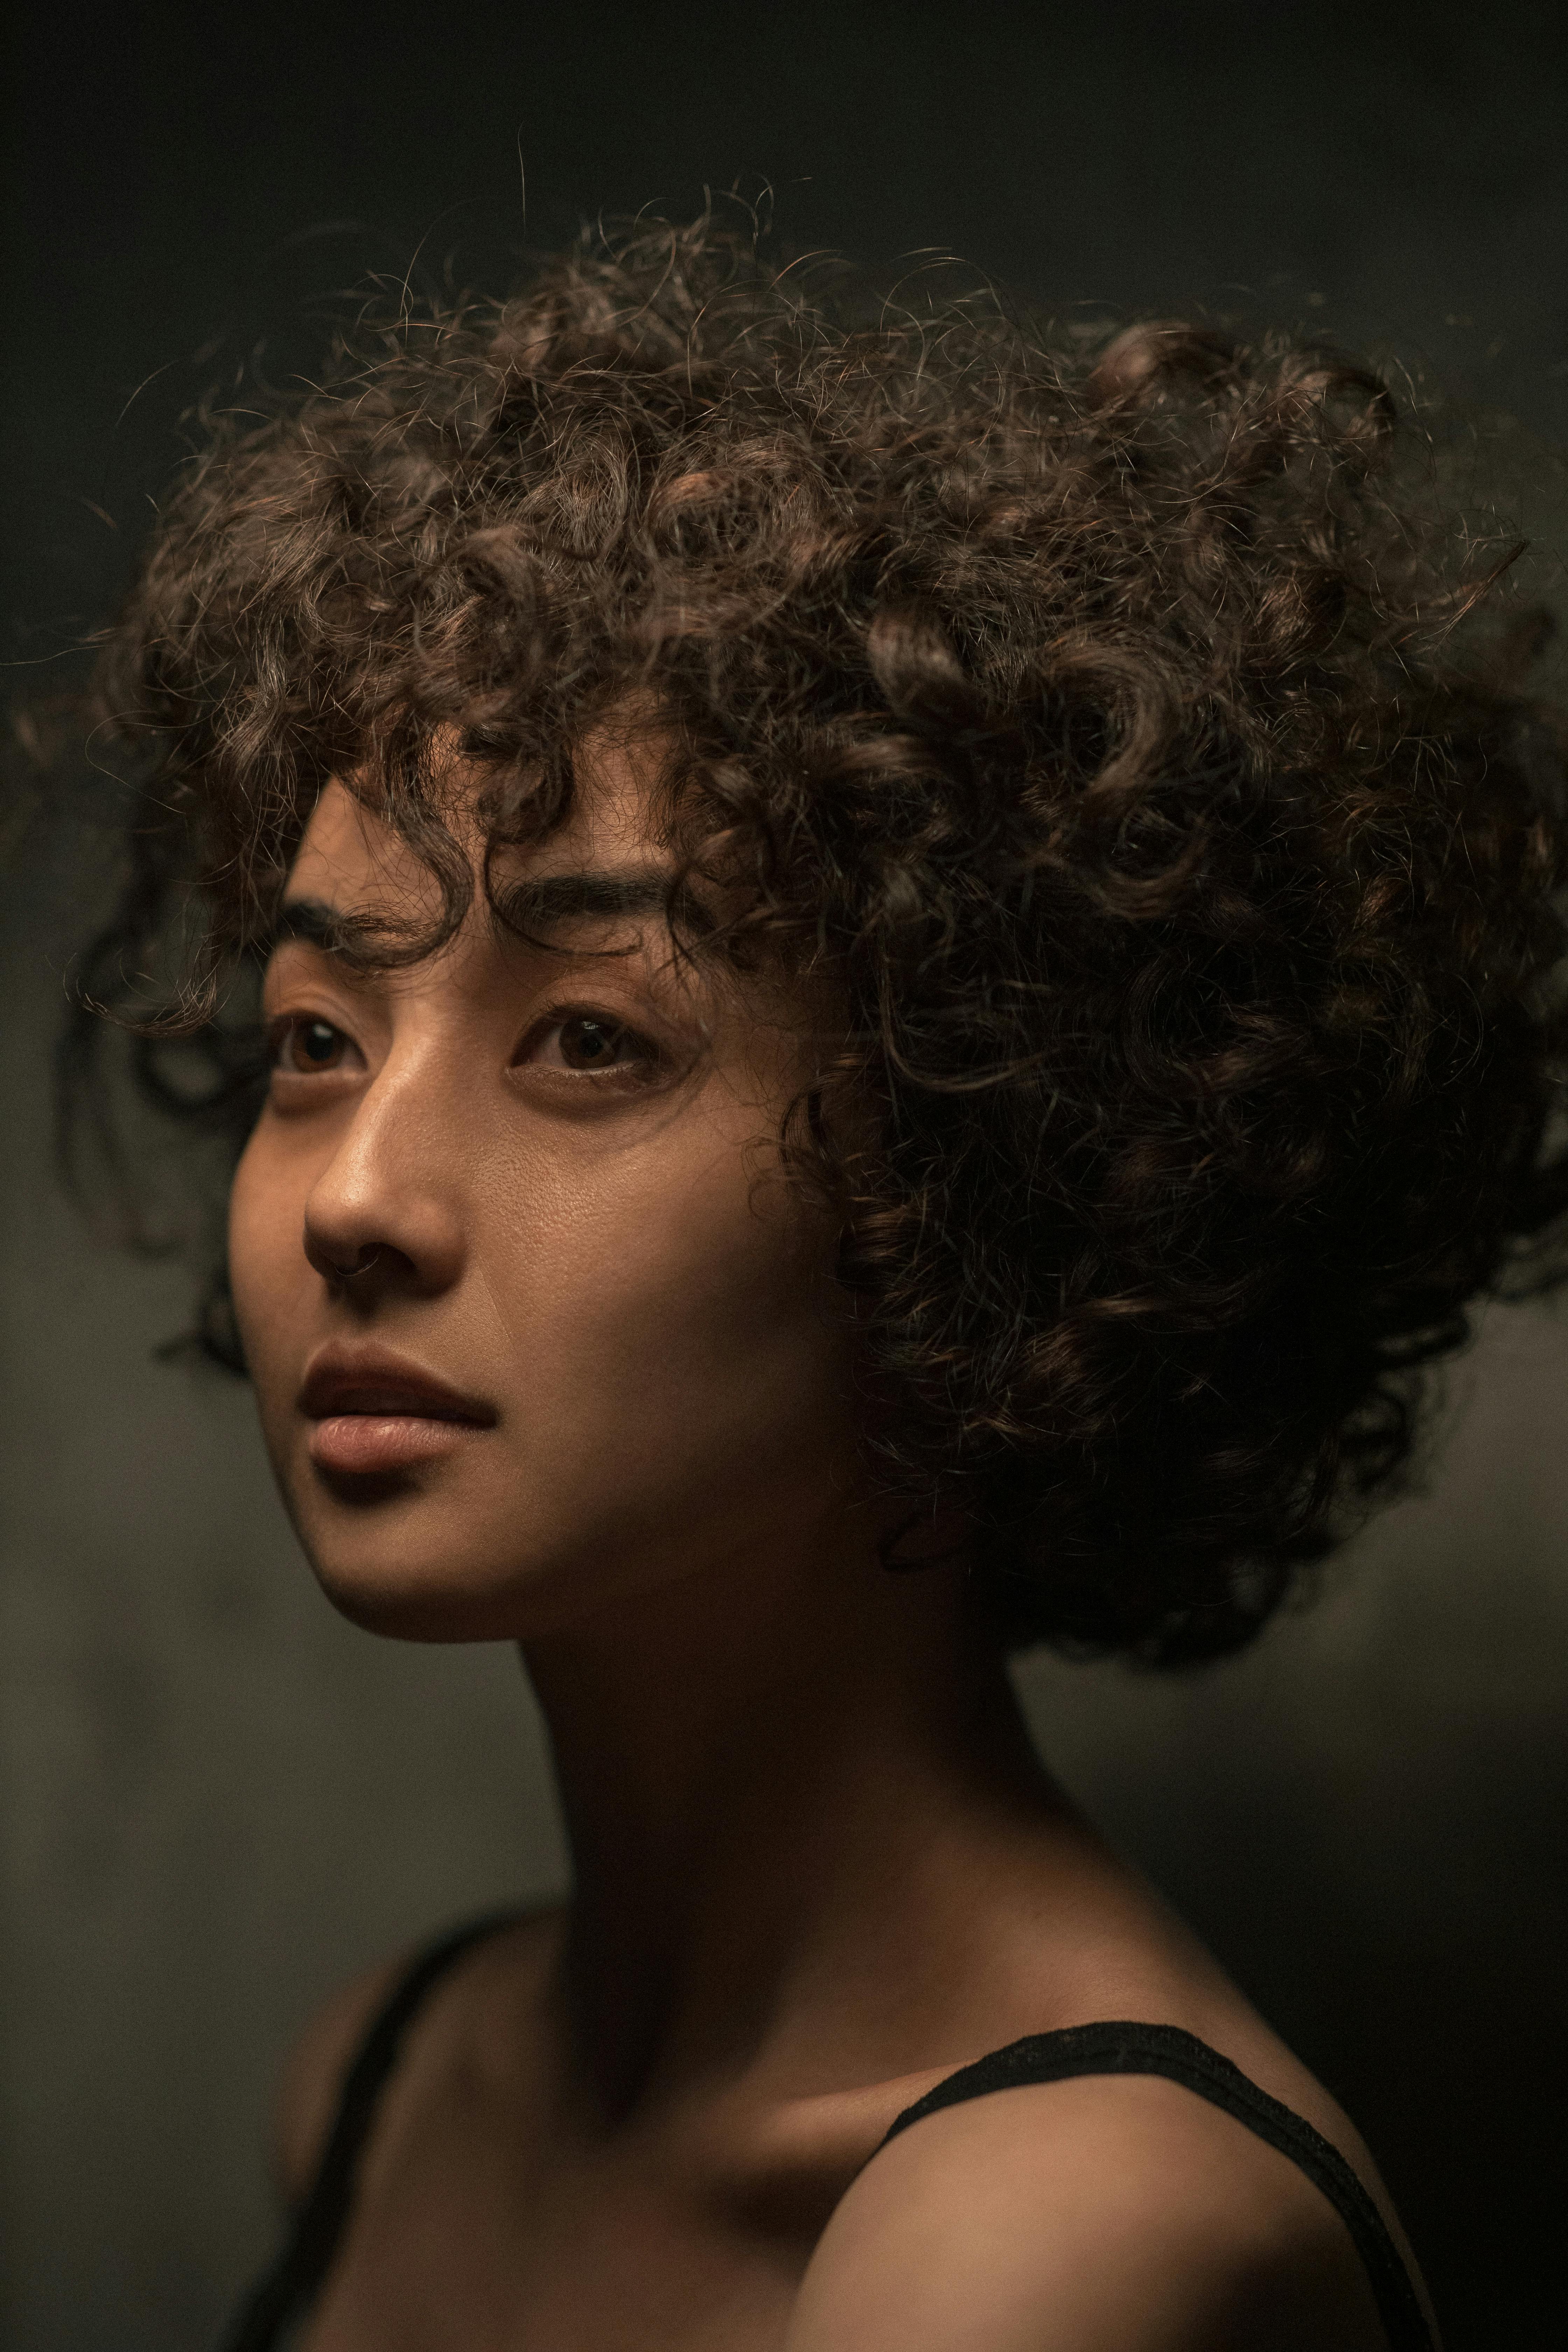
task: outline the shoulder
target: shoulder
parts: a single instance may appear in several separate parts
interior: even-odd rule
[[[353,2061],[390,2000],[431,1945],[422,1941],[362,1971],[334,1992],[311,2017],[286,2057],[274,2099],[271,2138],[273,2175],[287,2203],[298,2204],[311,2188]],[[548,1938],[549,1915],[534,1915],[484,1935],[444,1969],[411,2021],[400,2059],[416,2044],[423,2053],[459,2025],[475,1992],[484,1990],[491,1979],[506,1977],[523,1955],[531,1957]]]
[[[931,2115],[879,2152],[843,2199],[805,2275],[787,2352],[1384,2352],[1377,2311],[1347,2232],[1320,2191],[1289,2162],[1233,2119],[1174,2084],[1157,2077],[1092,2077],[1004,2090]]]
[[[288,2203],[296,2204],[307,2195],[320,2162],[350,2066],[371,2027],[416,1955],[412,1948],[364,1969],[335,1991],[312,2016],[289,2052],[279,2082],[272,2116],[272,2158],[275,2179]]]

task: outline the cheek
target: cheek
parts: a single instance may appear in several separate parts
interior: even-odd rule
[[[279,1386],[290,1373],[285,1359],[310,1271],[302,1248],[303,1198],[288,1181],[288,1170],[278,1168],[263,1137],[253,1137],[238,1164],[231,1191],[228,1219],[228,1265],[236,1313],[246,1355],[264,1418],[276,1404]]]
[[[630,1155],[609,1182],[574,1186],[551,1182],[543,1171],[525,1218],[534,1240],[525,1254],[507,1250],[511,1279],[494,1285],[516,1343],[517,1377],[525,1411],[552,1425],[552,1443],[572,1452],[584,1440],[597,1448],[603,1477],[618,1486],[698,1476],[717,1456],[737,1471],[737,1451],[799,1436],[807,1422],[828,1425],[846,1417],[845,1336],[827,1307],[833,1236],[774,1173],[753,1182],[741,1141],[718,1136],[708,1149]]]

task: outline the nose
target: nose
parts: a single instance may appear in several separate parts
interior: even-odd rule
[[[327,1283],[355,1306],[367,1307],[391,1291],[430,1297],[453,1286],[461,1272],[465,1255],[460,1129],[451,1104],[434,1101],[411,1075],[398,1080],[384,1072],[360,1099],[352,1126],[310,1192],[304,1213],[303,1245],[307,1260]]]

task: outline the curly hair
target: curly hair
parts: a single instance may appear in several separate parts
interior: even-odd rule
[[[88,971],[88,994],[112,1008],[177,918],[184,980],[141,1048],[143,1080],[167,1109],[241,1136],[255,1097],[244,1067],[198,1098],[161,1074],[161,1035],[209,1035],[225,974],[253,954],[322,782],[348,777],[439,878],[449,929],[472,886],[443,820],[430,746],[454,730],[479,775],[491,838],[539,837],[569,804],[573,742],[627,697],[648,698],[675,740],[689,856],[745,885],[731,946],[830,965],[846,1010],[841,1052],[784,1123],[790,1167],[837,1204],[841,1271],[885,1412],[868,1442],[910,1496],[956,1498],[976,1531],[974,1581],[1002,1636],[1191,1660],[1237,1646],[1409,1461],[1426,1364],[1464,1339],[1472,1301],[1549,1276],[1568,1181],[1553,1120],[1563,1061],[1557,738],[1511,681],[1459,654],[1461,620],[1504,562],[1448,516],[1384,385],[1332,352],[1163,322],[1062,348],[988,298],[900,312],[805,284],[704,224],[600,238],[546,263],[520,295],[362,329],[326,383],[259,417],[212,417],[100,656],[100,708],[145,776],[128,899]],[[872,1112],[835,1118],[836,1088]]]

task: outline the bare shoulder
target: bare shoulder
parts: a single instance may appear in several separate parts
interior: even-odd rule
[[[279,2082],[272,2118],[273,2172],[287,2202],[298,2203],[308,2191],[321,2158],[348,2069],[368,2030],[414,1956],[410,1950],[368,1968],[336,1990],[310,2019],[289,2053]]]
[[[273,2175],[286,2201],[295,2205],[306,2195],[316,2174],[351,2066],[373,2025],[425,1946],[407,1948],[357,1974],[331,1996],[311,2017],[291,2048],[280,2074],[272,2116]],[[442,2037],[492,1979],[528,1963],[539,1953],[552,1931],[550,1914],[526,1917],[462,1957],[432,1992],[411,2029],[409,2040],[423,2044]]]
[[[1226,2114],[1161,2077],[1096,2077],[1008,2089],[933,2114],[902,2134],[868,2164],[840,2203],[806,2273],[787,2343],[794,2352],[1383,2352],[1384,2341],[1371,2291],[1343,2223],[1300,2169]]]

